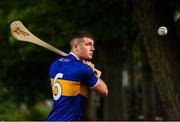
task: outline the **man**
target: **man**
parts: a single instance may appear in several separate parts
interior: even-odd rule
[[[58,120],[63,121],[61,120],[66,121],[81,120],[83,109],[86,99],[88,95],[88,88],[92,89],[93,90],[98,94],[102,96],[107,96],[108,92],[107,86],[106,85],[104,81],[97,77],[93,70],[94,68],[94,64],[90,63],[91,62],[85,63],[84,62],[92,59],[93,53],[95,49],[94,46],[94,41],[92,36],[90,33],[83,31],[79,31],[81,32],[76,32],[72,34],[72,38],[70,42],[71,47],[71,51],[68,56],[66,56],[60,59],[53,62],[50,68],[50,76],[53,95],[54,102],[53,107],[53,109],[49,115],[48,120],[51,121]]]

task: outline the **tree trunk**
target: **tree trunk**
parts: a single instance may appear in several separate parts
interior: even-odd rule
[[[121,74],[122,70],[121,64],[122,65],[121,61],[123,59],[119,57],[123,56],[117,53],[119,48],[119,42],[114,40],[113,41],[101,44],[101,45],[103,49],[102,51],[100,45],[96,51],[98,52],[98,51],[100,52],[100,56],[98,56],[99,60],[99,61],[103,67],[99,69],[103,70],[102,79],[104,79],[107,85],[109,92],[107,97],[105,97],[102,110],[103,112],[103,120],[122,120],[122,94],[121,90],[122,86],[122,78]],[[107,57],[104,56],[108,55],[107,56]],[[105,53],[104,55],[102,54]]]
[[[177,37],[173,19],[170,8],[168,5],[168,1],[166,0],[148,0],[144,1],[140,0],[133,0],[134,4],[136,15],[140,29],[141,32],[143,36],[143,38],[145,45],[152,70],[156,83],[158,89],[166,111],[168,115],[170,120],[180,120],[180,86],[180,70],[179,72],[180,66],[180,55],[178,54],[180,45]],[[161,36],[157,35],[157,30],[160,25],[165,25],[168,29],[168,34],[165,36]]]
[[[122,118],[122,95],[121,91],[122,87],[121,75],[121,71],[119,71],[119,67],[117,71],[116,68],[112,67],[113,68],[108,67],[108,71],[106,76],[111,76],[106,78],[108,81],[107,86],[108,84],[109,93],[107,99],[106,99],[104,108],[105,110],[104,115],[104,119],[107,120],[122,120],[123,116]]]
[[[155,118],[155,89],[154,85],[155,87],[153,80],[152,71],[149,63],[148,60],[145,48],[143,43],[140,44],[141,53],[142,69],[141,67],[142,71],[142,110],[143,120],[154,120]]]
[[[122,102],[123,106],[123,120],[137,120],[138,118],[137,101],[138,100],[137,95],[137,84],[135,80],[135,59],[133,51],[135,51],[131,48],[129,53],[130,53],[128,58],[127,59],[125,64],[124,65],[124,69],[122,75],[123,76],[122,79],[122,98],[123,104]]]
[[[89,95],[87,99],[85,110],[85,112],[84,119],[88,121],[91,121],[89,120],[93,121],[97,120],[96,107],[95,103],[96,105],[95,101],[96,97],[94,92],[93,91],[89,91]]]

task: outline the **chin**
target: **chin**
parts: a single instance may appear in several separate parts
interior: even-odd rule
[[[85,60],[89,61],[90,59],[91,61],[92,57],[87,57],[89,58],[85,58]]]

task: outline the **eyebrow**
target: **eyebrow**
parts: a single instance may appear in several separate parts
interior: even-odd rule
[[[94,46],[94,42],[90,41],[85,43],[89,44],[93,44]]]

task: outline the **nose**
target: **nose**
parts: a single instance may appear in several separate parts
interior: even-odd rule
[[[92,45],[91,48],[92,51],[95,51],[94,45]]]

